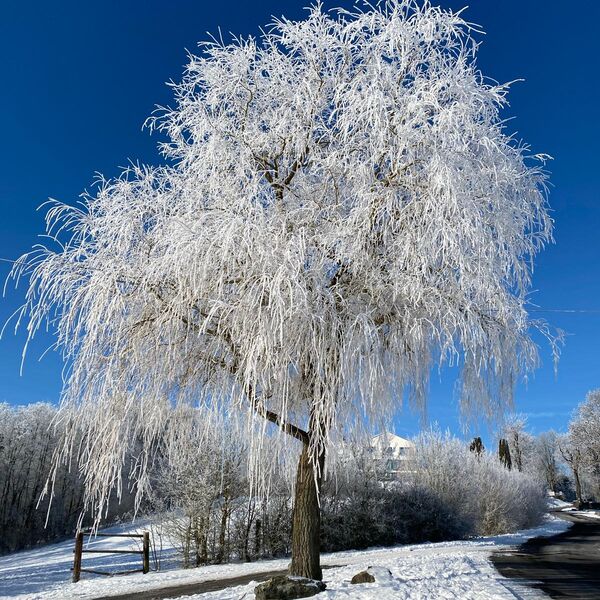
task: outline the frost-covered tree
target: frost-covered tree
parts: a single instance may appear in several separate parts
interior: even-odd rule
[[[62,440],[63,430],[60,421],[51,428],[50,423],[57,418],[57,407],[44,403],[35,403],[23,406],[13,406],[0,402],[0,553],[12,552],[46,541],[72,535],[77,527],[80,517],[86,519],[87,515],[83,514],[84,483],[77,470],[77,457],[69,464],[60,466],[54,473],[54,494],[52,500],[52,511],[48,514],[49,498],[39,499],[45,484],[53,469],[52,457]],[[105,515],[109,522],[133,509],[133,497],[125,491],[119,504],[113,494]],[[124,458],[128,461],[132,458],[128,456]]]
[[[568,439],[569,445],[580,470],[580,475],[585,474],[590,480],[591,487],[595,496],[600,498],[600,390],[593,390],[588,393],[584,402],[579,405],[569,425]],[[573,468],[572,463],[568,464]]]
[[[580,448],[585,449],[587,461],[592,465],[599,465],[600,470],[600,390],[593,390],[587,394],[586,400],[579,405],[573,419],[570,424],[570,430],[574,441]]]
[[[276,20],[260,38],[208,42],[191,58],[182,82],[173,86],[177,104],[149,122],[168,137],[162,148],[169,162],[160,168],[132,167],[115,180],[105,181],[77,207],[55,204],[48,211],[48,233],[60,242],[56,249],[43,247],[19,260],[14,275],[30,277],[25,314],[31,336],[49,320],[69,365],[63,399],[63,416],[72,432],[83,429],[82,457],[90,496],[100,511],[121,468],[121,456],[134,436],[150,448],[174,403],[201,403],[231,415],[255,414],[300,443],[294,505],[291,574],[320,578],[318,497],[328,448],[337,430],[362,422],[365,415],[380,418],[397,409],[404,393],[422,403],[433,364],[461,364],[462,408],[493,414],[510,396],[515,377],[536,364],[536,350],[528,334],[531,323],[525,308],[533,257],[551,236],[544,189],[543,156],[534,156],[505,131],[499,110],[506,105],[508,86],[492,83],[478,71],[472,28],[456,13],[412,0],[389,0],[360,12],[326,13],[318,3],[302,21]],[[143,488],[146,459],[136,469]]]
[[[533,437],[530,433],[526,431],[526,419],[521,416],[513,414],[508,416],[503,424],[501,431],[501,436],[508,441],[510,454],[515,467],[520,471],[532,471],[535,460],[535,452],[534,448],[535,444]]]
[[[575,497],[577,502],[581,503],[583,499],[583,488],[582,484],[584,464],[582,449],[575,444],[571,436],[567,433],[559,436],[558,447],[560,455],[572,473],[575,486]]]
[[[544,481],[551,492],[557,492],[561,478],[560,466],[558,461],[559,455],[558,436],[555,431],[550,430],[539,434],[535,440],[537,470],[540,479]]]

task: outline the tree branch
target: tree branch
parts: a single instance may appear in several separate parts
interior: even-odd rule
[[[302,442],[304,444],[308,445],[310,440],[308,432],[291,423],[285,421],[277,414],[269,410],[254,406],[255,410],[257,413],[276,425],[283,431]]]
[[[274,412],[267,409],[258,402],[253,387],[249,386],[247,390],[247,396],[253,409],[256,413],[272,423],[278,426],[281,430],[302,442],[304,444],[309,444],[310,438],[308,432],[293,424],[281,418],[281,416]]]

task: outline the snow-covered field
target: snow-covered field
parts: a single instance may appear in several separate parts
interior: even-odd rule
[[[324,575],[328,588],[318,597],[323,599],[380,600],[489,600],[547,598],[542,593],[502,577],[488,560],[492,551],[507,550],[533,537],[556,534],[568,528],[569,523],[550,517],[544,526],[510,535],[482,538],[473,541],[418,545],[356,552],[337,553],[325,556],[324,564],[345,564],[345,566],[325,571]],[[187,600],[237,600],[253,598],[254,583],[225,590],[187,597]],[[371,584],[353,585],[349,583],[353,575],[369,566],[377,581]]]
[[[323,565],[336,567],[323,571],[329,589],[318,597],[330,599],[351,598],[357,600],[378,599],[463,599],[492,600],[517,597],[524,598],[540,598],[535,591],[524,589],[498,575],[488,558],[492,551],[509,549],[537,535],[552,535],[566,529],[570,524],[550,516],[544,526],[514,534],[463,541],[333,553],[323,555]],[[284,559],[202,567],[188,570],[174,569],[175,562],[172,548],[167,550],[163,565],[166,570],[145,575],[138,574],[107,578],[83,573],[80,583],[70,584],[73,543],[69,541],[7,556],[0,558],[0,597],[23,600],[88,600],[99,597],[228,578],[286,568],[288,561]],[[112,570],[122,570],[139,567],[138,555],[84,555],[84,567]],[[256,583],[189,597],[205,600],[250,599]],[[373,584],[349,585],[353,574],[372,566],[379,581]],[[105,547],[109,542],[112,548],[131,548],[131,541],[124,538],[96,538],[89,547]]]

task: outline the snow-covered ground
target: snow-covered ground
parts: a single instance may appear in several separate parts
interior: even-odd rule
[[[587,519],[600,519],[600,511],[587,509],[585,510],[580,510],[575,507],[572,503],[566,502],[555,498],[549,499],[549,506],[553,508],[562,512],[567,512],[572,515],[575,515],[583,517]]]
[[[569,506],[561,509],[560,508],[561,512],[568,512],[569,514],[583,517],[587,519],[600,519],[600,511],[588,510],[579,510],[572,506]]]
[[[378,600],[395,599],[459,599],[487,600],[544,597],[500,576],[489,561],[490,553],[496,550],[506,550],[535,536],[556,534],[570,526],[565,521],[550,517],[543,526],[514,534],[461,541],[325,554],[322,559],[324,566],[336,566],[323,572],[328,588],[319,598],[328,599]],[[73,542],[65,542],[0,558],[0,597],[23,600],[88,600],[98,597],[234,577],[286,568],[288,559],[210,566],[187,570],[170,568],[175,564],[172,548],[167,550],[163,565],[167,570],[145,575],[139,574],[108,578],[83,573],[80,583],[70,584]],[[139,567],[138,555],[84,555],[84,567],[121,570]],[[256,582],[220,591],[186,597],[206,600],[252,599]],[[373,584],[350,585],[349,581],[354,574],[371,566],[378,581]],[[124,538],[96,538],[89,547],[131,547],[131,541]]]
[[[554,509],[561,509],[573,507],[573,502],[567,502],[558,498],[554,497],[548,497],[548,504],[549,508]]]

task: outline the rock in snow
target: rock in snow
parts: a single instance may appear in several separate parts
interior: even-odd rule
[[[373,567],[369,566],[366,570],[360,572],[353,576],[351,580],[351,584],[371,583],[388,581],[393,578],[390,569],[383,567]]]
[[[304,578],[281,575],[273,578],[255,588],[255,596],[256,600],[290,600],[311,597],[326,589],[326,585],[321,581]]]
[[[375,577],[367,571],[361,571],[352,577],[351,584],[371,583],[375,582]]]

